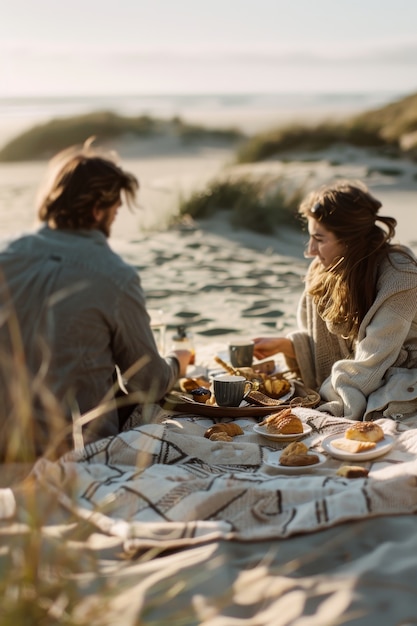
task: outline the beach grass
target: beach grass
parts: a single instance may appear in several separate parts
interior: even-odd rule
[[[73,145],[82,144],[91,137],[95,137],[98,143],[118,138],[125,137],[140,139],[162,136],[172,136],[178,139],[180,143],[216,141],[231,144],[242,140],[243,134],[237,129],[233,128],[217,129],[186,123],[180,117],[175,117],[169,120],[164,120],[146,115],[135,117],[122,116],[110,111],[99,111],[88,114],[57,119],[53,119],[44,124],[37,125],[21,134],[7,143],[0,151],[0,162],[7,162],[43,159],[47,159],[61,150]]]
[[[204,189],[195,191],[188,197],[180,199],[179,216],[189,215],[193,218],[208,218],[220,211],[228,211],[231,224],[238,228],[243,228],[263,234],[270,234],[274,232],[277,226],[284,224],[296,228],[300,224],[297,218],[297,210],[304,193],[303,188],[291,191],[283,177],[272,177],[266,176],[256,179],[246,176],[222,178],[211,181]]]
[[[375,110],[368,111],[350,118],[338,123],[330,122],[324,122],[317,125],[293,124],[273,129],[252,136],[237,149],[236,158],[237,163],[247,163],[261,161],[280,156],[284,153],[295,150],[301,150],[307,152],[312,152],[325,149],[336,144],[349,145],[362,148],[373,148],[391,156],[408,156],[417,160],[417,94],[415,94]]]
[[[55,119],[27,130],[7,143],[0,151],[0,162],[17,161],[48,158],[58,151],[72,145],[82,143],[92,136],[96,137],[98,142],[127,136],[139,139],[165,136],[176,137],[184,146],[191,143],[203,145],[208,142],[220,142],[236,149],[236,162],[241,163],[255,162],[272,158],[290,151],[301,150],[313,152],[337,144],[345,144],[366,148],[375,148],[391,155],[407,156],[417,160],[417,93],[376,109],[363,112],[339,122],[324,121],[316,125],[297,123],[292,123],[247,137],[238,127],[224,128],[212,128],[189,123],[177,116],[170,119],[159,119],[148,115],[134,116],[123,116],[110,111],[100,111],[71,117]]]

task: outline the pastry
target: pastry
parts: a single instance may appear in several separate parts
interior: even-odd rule
[[[218,431],[219,432],[214,432],[209,436],[210,441],[222,441],[229,442],[233,441],[233,437],[227,434],[226,432]]]
[[[260,387],[260,391],[261,391],[270,397],[277,399],[281,397],[285,394],[289,392],[291,388],[289,381],[283,378],[274,378],[266,377]]]
[[[232,437],[243,434],[242,428],[237,424],[233,422],[226,423],[216,424],[208,428],[204,433],[204,437],[211,438],[211,435],[216,432],[221,432]]]
[[[278,401],[257,390],[252,390],[248,395],[246,399],[250,401],[251,403],[260,406],[262,406],[269,407],[267,406],[276,407],[280,406]]]
[[[307,466],[319,463],[320,459],[316,454],[292,454],[285,456],[281,455],[280,459],[279,461],[280,465],[292,467],[301,466]]]
[[[204,387],[198,387],[195,389],[191,389],[190,393],[195,401],[200,403],[204,403],[211,398],[211,391],[208,389]]]
[[[298,455],[301,454],[306,454],[308,451],[308,447],[302,442],[292,442],[284,448],[283,452],[281,454],[281,458],[284,456],[288,456],[294,454]]]
[[[369,441],[359,441],[351,440],[344,438],[339,438],[332,440],[331,445],[335,448],[342,450],[342,451],[355,454],[356,453],[363,452],[371,450],[376,447],[376,443]]]
[[[290,408],[286,408],[278,411],[269,415],[263,420],[260,423],[261,426],[265,426],[270,423],[272,422],[276,422],[276,423],[285,417],[287,417],[292,414],[292,412]]]
[[[178,382],[179,386],[182,391],[186,393],[190,393],[191,391],[200,387],[204,387],[208,389],[210,386],[210,382],[203,377],[199,377],[195,378],[180,378]]]
[[[352,478],[367,477],[369,473],[369,470],[361,466],[352,466],[346,465],[341,467],[337,470],[336,474],[343,477],[348,478]]]
[[[294,415],[290,415],[287,417],[285,417],[278,422],[272,422],[267,424],[267,428],[268,432],[276,434],[288,435],[295,434],[300,434],[304,433],[303,426],[301,419]]]
[[[316,454],[309,454],[307,446],[301,442],[292,442],[285,448],[281,454],[279,464],[285,466],[289,466],[291,467],[312,465],[318,463],[320,459]]]
[[[384,432],[381,427],[377,424],[373,422],[356,422],[345,431],[345,438],[351,440],[361,441],[368,442],[376,442],[381,441],[384,437]]]
[[[302,434],[304,431],[302,422],[299,417],[292,413],[290,409],[284,409],[277,413],[271,415],[262,421],[260,425],[265,425],[268,432],[276,434]]]

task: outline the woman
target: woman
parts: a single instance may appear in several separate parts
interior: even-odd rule
[[[342,181],[309,194],[300,206],[299,214],[308,224],[309,238],[306,257],[314,257],[307,274],[305,290],[298,309],[298,330],[285,338],[255,338],[255,357],[264,358],[280,352],[284,355],[290,368],[298,370],[306,386],[318,390],[323,401],[319,409],[334,415],[355,420],[371,420],[380,417],[398,418],[417,411],[417,262],[411,251],[402,246],[390,243],[395,234],[395,218],[377,216],[381,205],[361,183]]]

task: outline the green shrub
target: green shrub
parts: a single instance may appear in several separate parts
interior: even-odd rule
[[[134,117],[124,117],[108,111],[101,111],[73,117],[54,119],[44,124],[38,125],[26,131],[6,144],[0,151],[0,161],[17,161],[48,158],[61,150],[73,145],[82,144],[93,135],[98,141],[109,140],[125,135],[136,136],[138,139],[158,135],[175,135],[185,142],[190,141],[199,142],[218,140],[229,142],[235,142],[243,136],[237,129],[217,129],[187,124],[177,117],[170,120],[163,120],[145,115]]]
[[[267,234],[273,232],[277,225],[284,224],[295,226],[298,222],[295,216],[302,194],[302,189],[292,193],[287,190],[284,179],[276,179],[266,178],[255,180],[248,177],[213,180],[205,189],[195,192],[188,198],[181,201],[179,209],[180,216],[189,215],[194,218],[207,218],[219,211],[229,211],[231,223],[237,227],[243,227],[260,233]]]
[[[184,122],[180,117],[174,117],[171,121],[176,135],[181,138],[184,142],[196,142],[209,140],[220,141],[231,143],[241,140],[244,136],[242,132],[237,128],[209,128],[199,125],[191,124]]]
[[[255,162],[275,157],[284,152],[294,150],[316,151],[325,149],[334,144],[347,144],[364,147],[383,146],[386,142],[375,128],[366,126],[358,119],[341,124],[328,124],[324,123],[314,127],[299,125],[293,125],[258,134],[246,141],[237,151],[236,160],[239,163]]]

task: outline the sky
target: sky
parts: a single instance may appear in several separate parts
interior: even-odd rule
[[[72,0],[66,3],[52,0],[1,0],[0,43],[0,97],[188,93],[343,92],[383,91],[406,94],[417,92],[417,0],[111,0]]]

